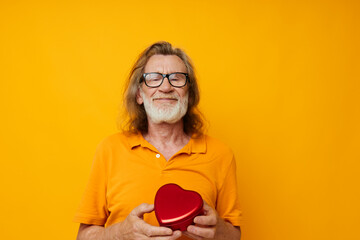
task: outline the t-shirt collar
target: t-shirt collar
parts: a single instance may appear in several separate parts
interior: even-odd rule
[[[199,137],[192,137],[188,143],[184,147],[180,152],[187,153],[187,154],[196,153],[206,153],[207,144],[206,143],[206,137],[207,136],[203,135]],[[153,145],[152,145],[144,139],[144,138],[141,133],[137,133],[135,134],[130,134],[128,137],[129,148],[133,149],[138,146],[145,147],[155,150]]]

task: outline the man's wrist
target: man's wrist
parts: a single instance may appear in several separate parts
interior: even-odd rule
[[[123,223],[121,222],[117,223],[112,225],[112,226],[105,228],[102,236],[101,240],[123,240],[122,235],[123,234],[120,234]]]

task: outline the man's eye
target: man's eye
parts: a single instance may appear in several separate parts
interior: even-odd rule
[[[175,74],[173,75],[172,76],[172,80],[184,80],[186,78],[185,75],[181,74]]]
[[[162,76],[149,76],[148,75],[147,80],[152,81],[158,81],[162,80]]]

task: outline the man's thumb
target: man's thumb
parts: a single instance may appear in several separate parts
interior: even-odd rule
[[[144,213],[149,213],[153,211],[154,209],[154,205],[152,204],[143,203],[141,204],[140,205],[133,209],[132,214],[139,217],[139,218],[143,218]]]

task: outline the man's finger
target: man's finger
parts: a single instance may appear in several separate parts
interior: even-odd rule
[[[212,215],[208,216],[198,216],[194,218],[194,223],[197,224],[205,226],[213,226],[217,224],[217,220],[216,215]]]
[[[206,226],[212,226],[217,224],[217,214],[215,210],[204,201],[203,210],[204,208],[205,215],[198,216],[194,218],[194,223]]]
[[[153,211],[154,209],[154,205],[152,204],[142,203],[142,204],[133,209],[131,213],[129,214],[133,215],[138,216],[136,217],[142,218],[144,214],[145,213],[149,213]]]
[[[169,236],[173,234],[173,232],[170,228],[162,227],[153,226],[144,222],[143,222],[142,226],[141,226],[143,234],[149,237],[160,236]]]
[[[181,231],[175,231],[172,236],[162,236],[150,237],[150,239],[155,240],[175,240],[182,236],[182,235]]]
[[[198,227],[193,225],[189,225],[187,229],[188,232],[200,237],[207,238],[214,238],[216,229],[211,227],[206,228]]]
[[[209,212],[213,212],[214,211],[213,208],[204,201],[203,200],[204,205],[203,203],[203,208],[205,211],[205,215],[208,215]]]

